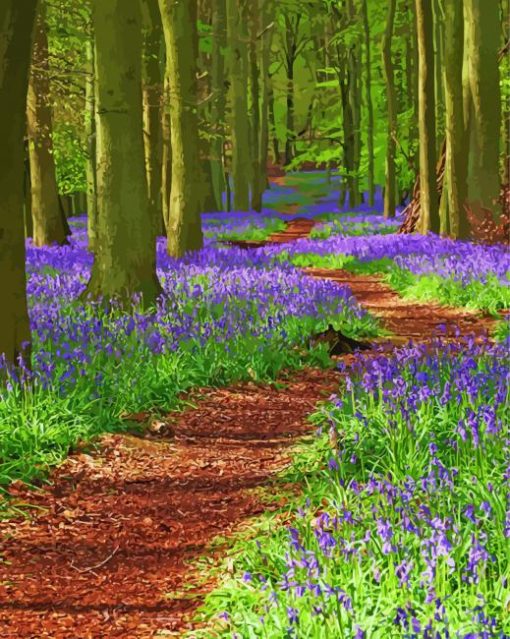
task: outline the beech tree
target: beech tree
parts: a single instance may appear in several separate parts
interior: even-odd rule
[[[26,105],[33,30],[36,17],[37,0],[4,0],[0,5],[0,138],[2,142],[0,146],[0,290],[3,307],[0,316],[0,351],[9,363],[16,363],[19,355],[29,358],[30,332],[26,296],[25,253],[23,212],[24,138],[26,123]]]
[[[432,7],[429,0],[416,0],[416,9],[419,67],[418,73],[419,81],[418,89],[420,145],[419,155],[420,161],[420,188],[421,208],[420,229],[423,234],[429,231],[439,232],[439,206],[436,182],[436,133],[435,110],[435,87],[433,33],[433,20]]]
[[[252,169],[250,157],[250,139],[247,92],[248,82],[248,72],[247,33],[246,27],[247,19],[246,9],[247,5],[244,0],[227,0],[227,9],[228,65],[230,77],[231,136],[232,150],[232,172],[234,196],[234,209],[239,210],[248,210],[250,205],[249,197],[250,189],[250,178]]]
[[[187,251],[199,249],[203,246],[203,238],[200,214],[200,205],[203,190],[202,173],[199,167],[199,138],[197,108],[197,72],[198,44],[196,24],[197,16],[197,7],[196,0],[159,0],[165,38],[167,59],[167,73],[169,81],[169,100],[172,158],[172,175],[170,205],[167,233],[169,254],[175,257],[181,256]]]
[[[388,112],[387,133],[386,169],[384,203],[384,217],[390,218],[395,216],[396,198],[396,171],[395,166],[397,123],[397,112],[396,95],[394,77],[394,69],[391,54],[391,50],[396,8],[396,0],[389,0],[387,19],[383,42],[383,66],[386,85]]]
[[[95,35],[97,82],[96,112],[97,116],[97,200],[98,211],[95,259],[86,293],[106,298],[129,300],[134,293],[141,294],[145,305],[153,303],[160,290],[155,267],[155,243],[147,190],[142,123],[141,57],[142,45],[142,27],[139,0],[93,0],[93,24]]]

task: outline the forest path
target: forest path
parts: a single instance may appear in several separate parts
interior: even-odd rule
[[[289,462],[290,447],[312,429],[307,419],[316,404],[338,388],[339,373],[335,371],[304,370],[284,380],[284,387],[238,384],[226,389],[205,389],[195,392],[186,411],[169,415],[164,421],[160,436],[104,435],[95,451],[74,454],[51,475],[49,484],[34,492],[17,483],[10,489],[16,501],[35,505],[32,518],[0,522],[0,637],[7,639],[144,639],[182,635],[190,626],[189,616],[201,604],[204,594],[215,585],[189,563],[205,555],[219,555],[223,548],[207,549],[214,537],[228,535],[253,516],[269,510],[262,493],[271,489],[276,476]],[[489,329],[493,320],[475,313],[429,304],[416,304],[404,301],[376,276],[358,276],[345,271],[306,269],[310,276],[330,279],[349,286],[360,303],[381,319],[384,326],[395,334],[393,342],[430,338],[442,324],[457,325],[462,333],[481,333]],[[310,220],[293,220],[286,231],[270,239],[276,242],[290,241],[310,232]]]
[[[0,522],[0,636],[4,639],[143,639],[179,635],[189,626],[186,617],[195,610],[214,583],[203,584],[199,571],[187,564],[208,553],[208,545],[216,535],[227,535],[246,519],[271,509],[263,500],[261,489],[270,487],[277,473],[289,463],[289,447],[312,428],[306,419],[320,399],[325,399],[338,388],[339,374],[335,371],[304,370],[287,379],[283,388],[245,383],[225,389],[207,389],[194,394],[195,406],[164,419],[174,433],[172,437],[155,438],[126,435],[104,435],[96,452],[72,454],[51,476],[49,485],[34,493],[18,483],[10,489],[16,501],[34,505],[33,518]]]

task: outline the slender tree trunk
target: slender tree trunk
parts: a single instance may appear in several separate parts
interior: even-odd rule
[[[269,74],[270,60],[270,51],[272,36],[272,31],[269,27],[271,19],[271,9],[270,0],[261,0],[261,10],[263,21],[262,27],[264,31],[260,39],[260,43],[259,47],[261,63],[260,75],[261,89],[260,120],[259,164],[259,170],[260,190],[262,194],[266,190],[268,182],[267,173],[269,142],[269,99],[271,88],[271,82]]]
[[[225,65],[224,53],[227,46],[226,23],[226,0],[212,0],[212,41],[211,64],[211,90],[213,94],[211,113],[211,121],[214,128],[213,133],[214,137],[211,145],[211,165],[213,189],[218,211],[222,210],[222,195],[225,188],[225,182],[223,162],[224,129],[226,100]]]
[[[384,198],[384,218],[391,218],[395,216],[396,200],[396,172],[395,161],[396,149],[397,115],[396,95],[394,77],[394,70],[391,55],[391,50],[396,8],[396,0],[389,0],[389,4],[386,27],[383,42],[383,66],[387,92],[388,112],[388,126],[387,141],[386,164],[386,178]]]
[[[31,179],[33,230],[34,245],[43,246],[55,243],[62,245],[66,243],[69,230],[60,211],[52,139],[53,127],[52,108],[50,102],[49,66],[44,4],[40,3],[36,23],[33,46],[32,63],[28,90],[27,109],[27,117]]]
[[[142,70],[143,104],[144,146],[149,201],[154,228],[155,236],[163,235],[164,229],[162,194],[162,161],[163,157],[162,110],[164,74],[164,66],[162,62],[162,42],[163,38],[161,17],[157,0],[143,0],[142,6],[143,24],[143,61]]]
[[[37,2],[33,0],[4,0],[0,5],[0,141],[0,239],[0,298],[2,302],[2,311],[0,315],[0,352],[9,364],[16,364],[19,354],[29,363],[30,351],[30,332],[26,298],[25,245],[23,213],[24,139],[26,124],[26,108],[28,80],[32,46],[32,33],[36,16]]]
[[[445,99],[444,92],[443,71],[445,63],[444,56],[444,47],[445,43],[444,38],[443,13],[441,7],[441,0],[434,0],[433,9],[434,33],[434,46],[435,56],[434,61],[436,112],[435,110],[436,128],[436,156],[439,155],[445,131]]]
[[[90,250],[94,253],[97,237],[97,184],[96,173],[97,169],[96,164],[96,130],[95,99],[96,89],[95,87],[96,79],[95,69],[94,42],[92,38],[87,41],[87,59],[85,127],[87,142],[87,164],[86,168],[87,182],[87,212],[88,234],[88,245]]]
[[[375,187],[374,178],[374,121],[373,106],[371,90],[372,77],[371,72],[371,49],[370,32],[368,15],[367,0],[362,0],[362,16],[364,28],[365,54],[365,90],[367,114],[367,144],[368,166],[368,184],[369,206],[373,208],[374,204]]]
[[[196,0],[159,0],[165,37],[167,56],[167,70],[170,87],[170,105],[172,164],[172,177],[168,234],[168,253],[175,257],[180,257],[186,252],[202,248],[203,244],[200,211],[200,205],[203,195],[203,177],[199,167],[199,140],[197,106],[197,62],[198,58],[197,9]]]
[[[274,91],[271,78],[270,79],[269,97],[268,101],[269,113],[270,131],[272,142],[273,161],[275,165],[280,165],[280,149],[277,131],[275,113],[275,102]]]
[[[115,297],[129,302],[134,293],[141,294],[145,305],[153,303],[160,290],[156,275],[154,234],[148,201],[144,154],[141,80],[142,41],[140,4],[138,0],[93,0],[93,18],[96,48],[97,88],[97,117],[98,135],[97,158],[98,219],[95,258],[87,293],[107,299]]]
[[[471,128],[470,169],[468,177],[468,204],[476,213],[482,209],[492,210],[497,221],[501,211],[499,200],[500,189],[499,166],[499,152],[501,125],[501,104],[498,59],[499,37],[499,9],[495,0],[465,0],[465,27],[468,33],[468,43],[467,59],[470,95],[472,107]]]
[[[260,177],[261,173],[260,160],[260,128],[261,124],[260,103],[260,77],[259,60],[257,42],[257,38],[260,28],[260,0],[252,0],[250,7],[250,44],[249,51],[250,73],[251,113],[251,125],[250,127],[251,139],[252,171],[251,176],[251,208],[259,213],[262,209],[262,196],[264,189]]]
[[[292,57],[287,60],[287,83],[286,106],[286,130],[285,153],[285,164],[287,165],[291,163],[294,157],[294,142],[295,138],[294,111],[294,58]]]
[[[162,112],[162,165],[161,169],[162,175],[162,210],[165,232],[168,233],[169,225],[171,188],[172,176],[172,156],[171,135],[170,112],[170,90],[168,77],[165,77],[164,84],[164,90]]]
[[[416,0],[416,8],[419,58],[419,120],[420,142],[420,199],[421,203],[420,232],[425,233],[432,231],[438,233],[440,229],[438,203],[438,196],[436,178],[436,148],[434,66],[433,27],[432,7],[429,0]]]
[[[249,189],[251,169],[249,146],[249,128],[247,94],[248,74],[245,21],[246,17],[240,9],[239,0],[227,0],[227,28],[229,48],[229,64],[231,83],[230,93],[232,117],[231,133],[232,141],[232,170],[235,210],[249,210]]]
[[[462,0],[450,0],[445,5],[445,96],[446,118],[446,138],[447,142],[445,183],[446,191],[443,191],[442,198],[448,201],[448,228],[443,227],[441,231],[449,232],[455,238],[468,236],[469,230],[464,208],[467,194],[467,165],[466,161],[467,147],[465,140],[462,76],[463,58],[463,47],[459,44],[464,42],[463,5]]]
[[[30,164],[28,144],[28,139],[24,147],[24,179],[23,183],[24,203],[24,216],[25,238],[33,238],[33,227],[31,191]]]
[[[361,102],[360,79],[361,74],[360,55],[360,44],[358,43],[351,47],[349,54],[349,97],[350,109],[352,120],[352,131],[351,135],[352,143],[352,160],[349,196],[349,203],[351,208],[357,207],[361,202],[361,197],[359,187],[359,174],[361,147],[360,132],[361,110]]]

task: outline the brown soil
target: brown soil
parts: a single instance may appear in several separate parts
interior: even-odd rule
[[[100,639],[104,638],[143,639],[161,636],[179,636],[190,625],[186,618],[200,604],[204,593],[214,585],[201,583],[201,575],[187,563],[207,553],[207,546],[215,536],[228,534],[242,521],[269,509],[257,488],[270,486],[275,474],[288,464],[289,446],[311,429],[306,418],[321,397],[325,398],[339,386],[336,372],[308,370],[294,376],[283,390],[247,383],[227,389],[205,391],[195,408],[169,416],[175,436],[169,439],[138,438],[133,436],[104,436],[96,453],[72,455],[51,477],[49,486],[35,493],[18,484],[10,489],[17,500],[36,505],[32,519],[0,522],[0,638],[5,639]]]

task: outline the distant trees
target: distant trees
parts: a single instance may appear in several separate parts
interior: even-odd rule
[[[25,253],[23,211],[24,141],[26,122],[26,104],[32,45],[32,37],[36,16],[37,0],[4,0],[0,5],[0,141],[0,242],[0,298],[3,306],[0,315],[0,351],[10,363],[16,363],[19,354],[29,358],[30,333],[26,297]]]
[[[394,68],[392,58],[392,42],[396,9],[396,0],[389,0],[386,27],[384,34],[382,51],[384,75],[386,84],[387,102],[388,113],[387,120],[386,161],[385,184],[384,207],[384,217],[391,218],[395,216],[396,198],[396,166],[395,162],[396,148],[397,124],[397,99],[395,87],[394,72]]]

